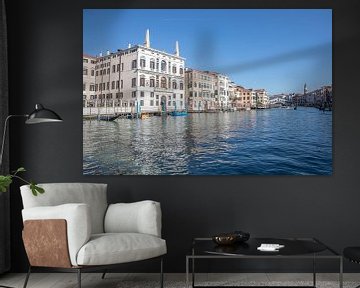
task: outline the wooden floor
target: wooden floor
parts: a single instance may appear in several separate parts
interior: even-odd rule
[[[142,283],[148,283],[143,287],[156,287],[159,280],[159,274],[148,273],[144,274],[136,273],[137,274],[113,273],[107,274],[105,280],[101,279],[101,273],[83,273],[82,278],[82,287],[87,288],[102,287],[106,288],[133,287],[142,287]],[[295,274],[291,273],[245,273],[237,274],[223,273],[221,274],[213,273],[211,274],[197,274],[197,281],[202,282],[222,281],[226,282],[229,279],[242,281],[251,279],[252,283],[256,282],[262,285],[270,281],[275,281],[281,283],[282,281],[287,282],[292,281],[296,282],[307,281],[312,282],[312,274],[304,273]],[[27,288],[77,288],[76,273],[32,273]],[[9,273],[0,276],[0,285],[18,288],[22,288],[26,274],[19,273],[15,274]],[[165,288],[180,287],[185,287],[185,274],[165,274]],[[344,287],[354,287],[354,283],[360,284],[360,273],[346,273],[344,276]],[[316,280],[320,283],[322,281],[332,281],[338,284],[338,274],[334,273],[319,273]]]

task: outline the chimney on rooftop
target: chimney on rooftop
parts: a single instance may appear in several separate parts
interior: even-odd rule
[[[179,45],[178,41],[176,41],[175,54],[178,58],[180,56],[179,49]]]
[[[146,48],[150,48],[150,36],[149,29],[147,29],[145,39],[144,45]]]

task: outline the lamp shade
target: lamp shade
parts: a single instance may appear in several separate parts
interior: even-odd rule
[[[35,106],[35,110],[29,114],[26,121],[24,122],[27,124],[34,124],[50,122],[61,122],[63,121],[61,117],[58,114],[51,110],[43,107],[44,106],[40,104],[36,104]]]

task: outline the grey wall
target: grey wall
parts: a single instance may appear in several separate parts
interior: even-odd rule
[[[360,245],[360,194],[359,188],[360,178],[359,169],[360,157],[359,148],[360,98],[358,86],[359,76],[359,52],[360,2],[355,0],[345,1],[297,1],[249,0],[222,7],[262,8],[333,8],[334,22],[334,90],[335,104],[333,133],[334,137],[334,172],[332,177],[250,177],[246,176],[232,177],[178,177],[82,176],[82,8],[118,8],[120,1],[89,1],[84,0],[60,1],[34,0],[30,1],[8,0],[10,75],[10,106],[12,113],[25,113],[32,110],[34,104],[39,102],[57,111],[65,121],[58,125],[38,125],[25,127],[21,120],[12,121],[11,142],[11,164],[14,169],[21,165],[28,169],[27,177],[34,179],[38,182],[104,182],[109,184],[109,202],[153,199],[161,202],[163,211],[163,234],[168,244],[168,254],[165,267],[166,271],[179,272],[185,269],[185,255],[190,245],[192,237],[212,235],[217,232],[238,229],[249,231],[254,236],[295,237],[317,237],[340,251],[345,246]],[[11,192],[12,232],[12,271],[24,271],[27,263],[21,239],[21,200],[15,183]],[[124,270],[139,271],[149,271],[157,269],[154,262],[149,264],[124,266]],[[277,269],[286,265],[269,266],[259,263],[249,263],[247,267]],[[141,6],[140,2],[129,1],[127,7]],[[235,266],[230,263],[217,268],[225,270]],[[169,5],[166,1],[157,2],[158,6]],[[348,265],[345,269],[359,269],[360,267]],[[220,1],[225,6],[227,1]]]
[[[2,132],[4,128],[5,120],[8,114],[8,72],[7,42],[7,31],[4,1],[0,1],[0,72],[0,131]],[[10,266],[10,200],[9,193],[0,193],[0,269],[0,274],[9,270]],[[2,163],[0,163],[0,174],[7,173],[9,166],[9,158],[8,141],[6,141],[6,145],[4,148],[4,154],[2,159]]]

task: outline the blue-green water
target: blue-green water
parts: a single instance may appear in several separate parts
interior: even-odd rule
[[[118,119],[114,122],[96,121],[83,121],[83,173],[87,175],[332,175],[332,112],[321,112],[314,108],[304,108],[298,106],[297,110],[289,109],[274,109],[231,112],[226,113],[190,114],[185,117],[152,117],[144,120],[134,119]]]

